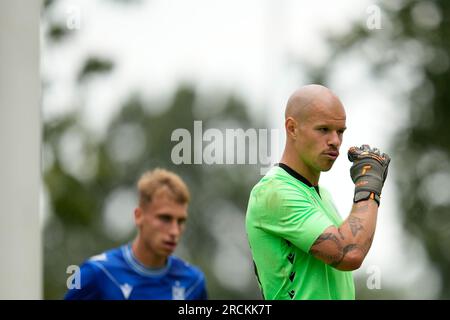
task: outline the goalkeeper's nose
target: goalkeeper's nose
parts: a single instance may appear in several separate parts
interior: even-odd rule
[[[327,143],[329,147],[332,147],[338,151],[341,145],[342,141],[342,136],[338,131],[334,130],[330,132]]]

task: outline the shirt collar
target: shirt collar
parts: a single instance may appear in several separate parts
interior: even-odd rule
[[[170,255],[167,259],[167,262],[165,266],[161,268],[151,268],[147,267],[140,262],[135,256],[132,250],[131,243],[122,246],[122,250],[123,256],[125,260],[132,269],[138,273],[145,276],[161,276],[166,274],[170,267],[172,260]]]
[[[320,196],[319,188],[318,186],[314,186],[303,176],[293,169],[287,165],[283,163],[278,163],[277,165],[281,168],[283,169],[289,174],[309,187],[314,187],[317,192],[319,195]]]

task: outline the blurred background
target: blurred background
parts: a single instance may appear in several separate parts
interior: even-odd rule
[[[41,67],[43,120],[41,218],[43,229],[44,299],[61,299],[66,291],[67,266],[80,264],[89,257],[131,240],[134,236],[133,210],[137,202],[135,183],[142,172],[158,166],[173,170],[184,178],[191,189],[192,199],[186,232],[176,254],[205,271],[210,299],[261,299],[243,226],[248,196],[253,185],[261,178],[260,165],[248,164],[219,165],[195,164],[175,165],[171,159],[172,148],[178,143],[171,140],[172,132],[179,127],[193,132],[194,121],[202,121],[204,129],[273,129],[279,132],[279,147],[267,146],[272,163],[278,162],[284,145],[283,112],[288,97],[296,88],[309,83],[321,83],[331,88],[341,99],[347,110],[347,128],[340,157],[331,171],[322,175],[321,184],[329,189],[342,216],[346,217],[352,205],[353,187],[345,152],[352,145],[371,144],[390,154],[393,160],[383,195],[373,246],[361,268],[355,274],[358,299],[450,299],[450,150],[449,101],[450,2],[442,1],[372,1],[228,0],[45,0],[41,12]],[[207,146],[200,138],[197,144]]]

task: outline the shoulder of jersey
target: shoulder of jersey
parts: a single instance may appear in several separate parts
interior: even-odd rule
[[[199,275],[197,276],[203,275],[203,272],[197,267],[189,263],[178,257],[174,256],[172,256],[172,262],[171,273],[184,274]]]
[[[107,265],[111,265],[118,261],[122,256],[121,249],[120,247],[118,248],[114,248],[94,256],[90,257],[87,261],[88,262],[100,263],[104,265],[107,264]]]

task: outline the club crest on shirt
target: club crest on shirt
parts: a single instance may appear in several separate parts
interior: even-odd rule
[[[172,299],[175,300],[185,300],[185,288],[180,286],[180,284],[177,280],[175,283],[176,284],[172,286]]]

